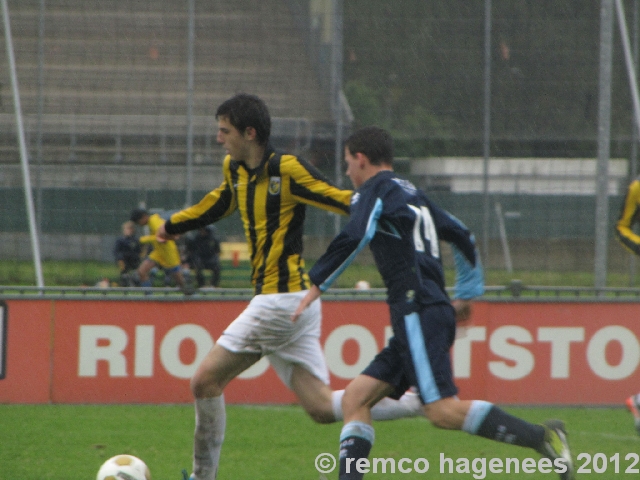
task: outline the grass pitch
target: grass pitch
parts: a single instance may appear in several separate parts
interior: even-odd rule
[[[92,286],[105,277],[116,283],[120,275],[114,263],[89,261],[61,261],[45,260],[42,265],[45,286]],[[589,287],[594,285],[594,272],[516,271],[509,273],[501,269],[485,269],[485,285],[508,285],[514,279],[520,280],[523,285]],[[35,270],[31,261],[3,260],[0,264],[0,285],[18,286],[35,285]],[[336,281],[334,288],[353,288],[358,280],[367,280],[373,288],[381,288],[385,286],[374,264],[351,264]],[[222,261],[220,288],[251,288],[249,262],[243,261],[236,267],[229,261]],[[624,287],[637,286],[638,282],[630,280],[629,273],[608,272],[606,285],[610,287]],[[447,285],[453,285],[455,281],[455,270],[449,266],[445,271]],[[155,286],[163,286],[162,278],[157,277]],[[309,260],[306,267],[310,268],[314,262]]]
[[[182,468],[190,469],[194,415],[192,405],[0,405],[0,480],[93,480],[102,462],[111,456],[121,453],[129,453],[140,457],[148,464],[154,480],[180,480]],[[298,406],[228,406],[227,430],[219,476],[219,480],[316,480],[323,477],[315,470],[314,460],[320,453],[327,452],[336,455],[341,424],[315,425]],[[427,473],[370,473],[364,477],[372,479],[481,478],[542,480],[559,478],[556,473],[491,473],[488,469],[489,459],[540,458],[534,451],[489,441],[460,432],[436,430],[425,419],[405,419],[396,421],[375,423],[376,441],[370,457],[401,459],[428,459],[430,467]],[[579,474],[578,478],[618,479],[635,477],[640,464],[633,465],[634,456],[640,454],[640,438],[635,431],[631,415],[622,406],[618,408],[505,408],[510,412],[533,422],[540,422],[548,418],[560,418],[566,421],[574,457],[582,454],[576,465],[592,472]],[[476,461],[476,468],[460,474],[456,469],[460,458],[468,459],[471,466],[474,459],[487,459],[484,476],[480,468],[481,460]],[[440,454],[453,460],[454,473],[440,473]],[[336,470],[325,478],[338,478]]]

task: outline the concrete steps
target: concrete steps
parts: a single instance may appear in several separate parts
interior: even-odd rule
[[[141,2],[126,2],[122,0],[61,0],[46,6],[44,56],[44,110],[48,124],[59,120],[59,124],[48,131],[62,134],[62,140],[51,144],[52,152],[46,158],[59,157],[56,149],[73,135],[102,135],[108,137],[106,141],[95,142],[95,138],[78,138],[78,145],[85,145],[93,153],[84,160],[92,162],[113,157],[113,135],[132,136],[132,143],[122,139],[120,146],[131,150],[125,161],[139,161],[132,144],[141,135],[152,136],[144,150],[160,144],[159,138],[167,134],[166,122],[149,120],[121,123],[123,117],[171,117],[170,126],[187,113],[187,6],[168,0]],[[332,119],[327,94],[322,89],[307,53],[304,39],[295,26],[297,21],[282,0],[241,0],[232,3],[215,1],[198,3],[196,7],[196,29],[193,113],[198,116],[211,118],[220,102],[239,92],[255,93],[265,99],[273,117],[298,119],[306,125],[304,134],[325,127]],[[38,110],[38,40],[39,0],[10,1],[10,16],[23,114],[32,118]],[[13,114],[13,99],[7,70],[0,67],[0,116]],[[5,137],[0,131],[0,151],[17,153],[17,146],[3,143]],[[208,126],[195,134],[212,136],[215,147],[215,127]],[[92,123],[91,119],[106,116],[119,117],[115,122]],[[26,128],[33,141],[35,124],[30,120]],[[0,48],[0,65],[7,65],[6,51]],[[68,116],[77,116],[83,123],[70,126]],[[0,126],[6,133],[13,130],[9,120]],[[83,134],[83,128],[85,121],[92,128]],[[101,148],[106,149],[103,156],[94,152]]]

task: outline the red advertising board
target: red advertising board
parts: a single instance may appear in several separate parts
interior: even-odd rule
[[[192,401],[188,382],[199,362],[225,327],[247,305],[245,301],[9,300],[0,305],[6,321],[6,334],[1,348],[0,403],[179,403]],[[618,404],[640,388],[640,303],[497,302],[479,301],[475,303],[473,325],[461,330],[452,352],[454,371],[461,398],[479,398],[506,404]],[[331,376],[332,388],[341,388],[364,368],[391,335],[386,304],[376,301],[325,301],[323,305],[323,333],[321,339]],[[279,380],[265,358],[228,385],[225,395],[228,403],[292,403],[296,399]]]
[[[483,398],[499,403],[530,404],[620,404],[631,394],[640,390],[640,303],[477,303],[475,325],[468,329],[465,336],[457,340],[452,353],[456,381],[464,398]]]
[[[4,377],[0,382],[0,403],[45,403],[50,401],[51,389],[51,369],[52,351],[53,301],[28,301],[4,302],[2,316],[6,334],[4,341]]]

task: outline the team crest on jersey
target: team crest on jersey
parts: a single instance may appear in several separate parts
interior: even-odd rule
[[[408,194],[413,195],[415,194],[417,190],[415,186],[409,181],[404,179],[396,178],[391,179],[403,188]]]
[[[269,188],[268,190],[270,195],[277,195],[280,193],[281,187],[281,178],[279,177],[270,177]]]

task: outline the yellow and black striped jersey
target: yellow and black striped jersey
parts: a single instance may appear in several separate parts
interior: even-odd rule
[[[304,261],[301,256],[303,248],[303,226],[307,204],[341,214],[348,214],[352,191],[336,188],[314,167],[293,155],[276,153],[272,148],[268,147],[260,165],[251,171],[243,162],[232,161],[228,154],[223,163],[223,182],[219,187],[209,193],[197,204],[172,215],[165,227],[168,234],[179,234],[214,222],[239,210],[249,248],[252,271],[252,281],[256,294],[294,292],[309,288],[309,279],[304,268]]]
[[[632,229],[633,224],[640,220],[640,179],[637,179],[629,185],[624,204],[618,221],[616,225],[616,235],[619,241],[628,249],[633,253],[640,255],[640,236],[634,233]]]

